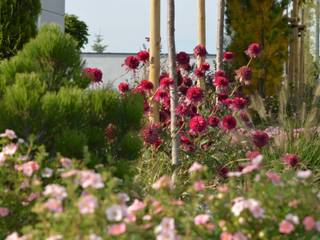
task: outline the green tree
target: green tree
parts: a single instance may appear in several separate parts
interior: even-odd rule
[[[88,27],[85,22],[80,20],[77,16],[73,15],[66,14],[65,17],[65,33],[67,33],[71,35],[77,42],[78,44],[78,48],[80,49],[85,46],[84,45],[88,43],[88,38],[89,34],[88,31]]]
[[[255,69],[253,85],[250,90],[259,92],[262,96],[275,94],[279,91],[284,71],[284,66],[288,56],[288,47],[290,39],[290,29],[288,25],[288,19],[286,15],[286,11],[290,0],[227,0],[226,5],[226,24],[227,32],[230,37],[230,43],[226,48],[236,53],[236,58],[233,66],[237,68],[245,64],[248,60],[242,49],[245,49],[249,43],[254,42],[261,44],[263,51],[262,55],[255,61],[253,69]]]
[[[88,86],[91,80],[83,75],[83,63],[75,40],[69,35],[63,34],[58,25],[47,25],[41,28],[36,38],[27,43],[17,55],[0,63],[0,108],[2,112],[0,116],[0,132],[6,129],[14,129],[22,138],[27,139],[30,135],[34,135],[36,143],[44,144],[51,154],[60,153],[65,156],[81,158],[85,150],[89,151],[92,161],[87,164],[104,162],[109,159],[132,159],[136,158],[141,146],[138,135],[143,114],[143,98],[139,95],[128,94],[125,98],[110,90],[101,89],[97,90],[89,90]],[[111,133],[105,129],[109,124],[115,125]]]
[[[35,36],[37,32],[37,18],[41,10],[40,0],[0,0],[0,60],[9,58],[15,55],[23,46],[31,38]]]
[[[107,47],[107,45],[103,45],[103,38],[101,34],[97,34],[99,35],[96,35],[96,39],[93,45],[92,44],[92,48],[95,52],[99,53],[103,53]]]

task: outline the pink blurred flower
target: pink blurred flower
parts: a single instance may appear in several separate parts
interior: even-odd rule
[[[227,232],[223,232],[220,236],[220,240],[233,240],[233,235],[232,234]]]
[[[63,240],[63,236],[59,234],[59,235],[50,236],[49,238],[46,238],[46,240]]]
[[[152,185],[152,188],[157,190],[163,188],[167,188],[167,187],[171,188],[172,184],[172,181],[170,176],[165,176],[167,175],[163,176]]]
[[[204,167],[200,163],[196,162],[194,162],[191,167],[190,167],[188,171],[189,173],[193,173],[202,171]]]
[[[118,205],[114,204],[106,210],[106,216],[109,221],[114,221],[118,222],[122,220],[123,218],[127,213],[125,207],[123,206]]]
[[[4,146],[2,151],[5,155],[12,156],[15,154],[18,148],[18,146],[17,145],[12,143],[13,144],[11,144]]]
[[[281,183],[281,176],[278,174],[274,172],[269,171],[269,172],[266,173],[266,175],[269,179],[270,180],[271,180],[273,184],[277,185]]]
[[[23,174],[28,177],[31,177],[35,171],[38,171],[40,167],[38,163],[34,161],[30,161],[21,165],[16,165],[15,168],[17,171],[22,171]]]
[[[103,188],[104,186],[104,184],[101,175],[89,170],[79,171],[79,184],[80,184],[82,188],[86,188],[91,187],[97,189]]]
[[[72,166],[72,160],[68,158],[62,157],[60,160],[61,165],[65,168],[71,168]]]
[[[314,229],[316,223],[315,219],[311,216],[308,216],[304,218],[303,223],[304,226],[306,231],[312,231],[310,230]]]
[[[95,234],[90,234],[89,239],[90,240],[103,240],[102,237],[99,236]]]
[[[117,236],[121,235],[126,232],[126,224],[122,223],[121,224],[117,224],[111,225],[108,229],[108,234],[112,236]]]
[[[0,207],[0,217],[4,217],[8,216],[10,212],[8,208]]]
[[[45,196],[49,196],[59,200],[62,200],[66,198],[67,197],[67,193],[65,188],[63,186],[56,184],[51,184],[46,186],[44,191],[43,194]]]
[[[203,181],[196,181],[193,185],[193,189],[196,191],[201,191],[205,189],[205,185]]]
[[[16,139],[17,137],[16,133],[12,130],[8,129],[6,129],[4,133],[0,134],[0,137],[3,138],[7,138],[11,140]]]
[[[129,213],[132,213],[143,209],[147,206],[146,205],[144,202],[142,202],[137,199],[135,199],[133,203],[129,206],[127,210],[128,210]]]
[[[50,211],[55,213],[59,213],[63,212],[63,210],[62,201],[54,198],[51,198],[47,200],[48,201],[44,203],[44,208],[48,209]]]
[[[311,177],[312,173],[312,172],[311,170],[307,170],[303,171],[299,170],[296,174],[297,178],[303,179],[307,179],[307,178]]]
[[[16,232],[15,232],[11,234],[6,237],[5,240],[27,240],[27,238],[23,236],[19,237],[18,233]]]
[[[0,166],[2,166],[6,160],[6,155],[2,152],[0,152]]]
[[[294,226],[290,221],[284,220],[280,223],[279,228],[279,232],[283,234],[289,234],[293,232],[295,227]]]
[[[202,215],[197,215],[194,219],[194,224],[197,225],[203,225],[207,224],[210,219],[210,216],[207,214],[200,214]]]
[[[78,207],[81,214],[90,214],[94,213],[95,209],[97,208],[98,204],[97,198],[95,196],[91,195],[88,194],[81,197],[78,203]]]

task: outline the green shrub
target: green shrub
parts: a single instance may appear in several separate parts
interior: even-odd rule
[[[77,43],[71,36],[63,34],[57,25],[46,25],[41,28],[37,37],[24,46],[24,47],[16,56],[9,60],[1,63],[0,68],[1,83],[1,86],[13,84],[16,78],[16,75],[20,73],[30,73],[34,72],[39,75],[40,80],[45,83],[48,91],[56,91],[63,86],[77,86],[81,88],[87,87],[90,80],[84,77],[82,73],[83,63],[81,59],[79,50],[77,48]],[[2,88],[0,91],[1,94],[4,89]]]
[[[84,149],[88,150],[95,161],[106,162],[108,157],[132,159],[136,158],[140,150],[140,143],[137,134],[140,129],[141,120],[143,113],[143,100],[141,96],[129,94],[125,97],[121,97],[116,93],[110,90],[95,90],[85,89],[88,85],[88,79],[82,76],[82,68],[83,64],[75,41],[69,36],[63,34],[57,26],[48,25],[42,28],[38,36],[24,47],[20,53],[11,59],[0,64],[0,107],[3,111],[0,117],[0,131],[7,129],[15,129],[20,136],[26,139],[33,134],[37,143],[41,142],[46,146],[50,154],[60,153],[72,157],[82,158]],[[106,138],[104,132],[107,125],[112,123],[116,128],[116,138],[110,141]],[[128,145],[128,136],[130,136],[130,141],[134,142],[129,150],[124,151],[121,146]]]
[[[1,0],[0,3],[0,60],[9,58],[16,54],[23,46],[27,42],[36,35],[37,29],[36,20],[40,12],[41,8],[40,0]]]

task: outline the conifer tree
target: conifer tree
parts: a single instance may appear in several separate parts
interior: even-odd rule
[[[93,48],[94,52],[99,53],[103,53],[107,47],[109,45],[103,45],[103,38],[101,34],[97,34],[96,37],[96,39],[93,45],[92,46],[92,50]]]
[[[41,8],[40,0],[0,0],[0,60],[9,58],[17,53],[29,39],[35,36],[37,32],[37,18],[40,12]]]
[[[237,57],[234,63],[236,68],[244,65],[248,61],[242,49],[245,49],[250,42],[257,42],[262,46],[263,50],[262,56],[254,62],[254,80],[250,90],[259,92],[261,96],[270,95],[275,95],[278,91],[283,77],[284,65],[288,55],[288,48],[290,36],[290,30],[287,17],[285,13],[290,1],[288,0],[227,0],[226,5],[226,21],[227,33],[231,38],[228,50],[235,52]]]

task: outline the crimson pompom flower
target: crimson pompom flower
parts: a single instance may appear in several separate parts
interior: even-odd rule
[[[138,86],[139,87],[143,90],[146,91],[152,90],[154,86],[153,87],[153,83],[148,80],[142,80]]]
[[[200,67],[200,70],[205,72],[210,70],[210,64],[206,63],[201,63],[199,69]]]
[[[189,87],[193,85],[193,83],[192,79],[186,76],[184,77],[183,77],[182,81],[185,86]]]
[[[249,85],[251,82],[250,81],[252,77],[252,72],[251,68],[246,66],[244,66],[240,67],[237,71],[236,69],[236,79],[237,79],[241,82],[239,83],[244,83],[245,85]]]
[[[252,133],[252,139],[253,143],[256,147],[261,148],[265,146],[265,144],[266,146],[269,140],[269,137],[267,133],[263,131],[257,130]]]
[[[237,122],[235,118],[231,115],[228,115],[224,117],[222,121],[222,127],[226,130],[230,130],[234,129],[237,125]]]
[[[197,45],[194,49],[194,55],[197,57],[205,57],[207,55],[207,51],[204,45],[201,44]]]
[[[229,51],[228,51],[224,53],[224,61],[231,61],[234,57],[234,53]]]
[[[136,70],[139,66],[139,61],[138,57],[134,56],[128,56],[125,60],[124,65],[128,67],[128,68],[132,70]]]
[[[220,88],[224,88],[228,87],[229,83],[229,80],[225,77],[221,77],[217,76],[219,77],[215,77],[213,83],[215,87]]]
[[[228,94],[221,92],[223,93],[219,93],[218,96],[218,101],[222,102],[227,99],[228,99]]]
[[[294,167],[298,165],[299,161],[300,161],[298,156],[294,154],[285,154],[282,158],[283,162],[288,165],[292,167]]]
[[[191,101],[192,102],[196,103],[201,101],[203,97],[203,92],[201,88],[194,86],[192,87],[190,87],[187,91],[187,99]]]
[[[143,50],[137,53],[137,57],[141,62],[145,63],[149,61],[149,56],[150,58],[149,52],[145,50]]]
[[[180,143],[190,145],[188,144],[193,144],[191,140],[186,136],[185,135],[181,135],[180,138]]]
[[[219,168],[218,167],[218,172],[221,177],[226,178],[227,178],[227,176],[229,172],[229,171],[228,167],[224,166],[223,166]]]
[[[176,56],[176,60],[179,65],[189,65],[190,61],[190,56],[185,52],[179,52]]]
[[[201,70],[201,68],[196,68],[194,72],[195,76],[199,78],[203,78],[205,75],[205,71]]]
[[[160,82],[160,86],[164,88],[168,87],[174,83],[174,80],[172,78],[168,77],[165,77],[161,79]]]
[[[248,48],[245,52],[250,58],[254,58],[258,57],[262,50],[260,45],[257,43],[251,43]]]
[[[160,88],[156,91],[154,99],[159,102],[159,101],[166,100],[164,99],[169,98],[169,93],[165,90]]]
[[[232,105],[233,109],[238,110],[244,109],[247,104],[247,100],[241,97],[235,97],[232,101]]]
[[[210,116],[208,119],[208,125],[214,128],[218,126],[220,121],[220,119],[216,116]]]
[[[85,74],[88,78],[90,78],[93,83],[98,83],[102,82],[102,78],[103,74],[101,70],[97,68],[86,68],[83,70]]]
[[[147,126],[142,130],[142,137],[145,143],[151,145],[155,146],[159,146],[161,144],[160,133],[160,126],[156,124],[151,124]]]
[[[109,140],[113,140],[116,136],[116,130],[117,130],[115,125],[111,123],[105,128],[105,137]]]
[[[200,133],[204,132],[207,128],[207,123],[206,119],[202,116],[198,115],[191,118],[189,124],[190,129],[195,133]]]
[[[222,70],[219,70],[215,72],[214,77],[226,77],[226,73]]]
[[[118,85],[118,89],[121,93],[125,93],[125,92],[129,91],[129,84],[127,82],[123,82]]]

